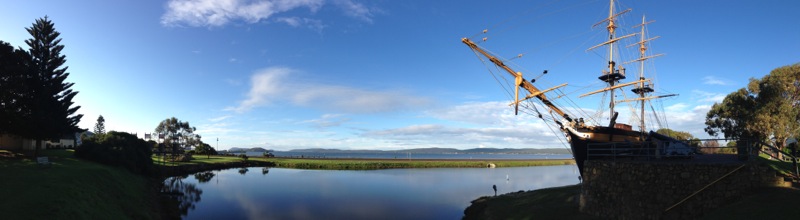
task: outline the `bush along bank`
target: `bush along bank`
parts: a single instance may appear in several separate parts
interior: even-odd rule
[[[214,163],[204,163],[184,164],[172,166],[162,166],[160,165],[156,166],[158,170],[161,177],[179,176],[192,174],[205,171],[218,170],[233,168],[250,167],[274,167],[276,163],[265,161],[251,160],[246,161],[234,161]]]

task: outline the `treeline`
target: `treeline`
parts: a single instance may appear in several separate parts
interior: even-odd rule
[[[46,17],[35,20],[31,27],[25,28],[32,38],[25,40],[28,49],[15,48],[7,42],[0,40],[0,134],[12,134],[26,138],[36,140],[36,149],[41,148],[41,141],[58,139],[65,135],[72,135],[76,132],[81,131],[77,126],[83,115],[76,113],[80,106],[76,106],[72,100],[79,93],[72,89],[73,83],[66,81],[70,74],[67,70],[66,57],[60,53],[65,48],[61,43],[60,33],[56,30],[52,21]]]
[[[786,151],[787,143],[790,137],[800,138],[800,63],[781,67],[773,70],[767,75],[759,79],[751,78],[747,86],[729,94],[719,103],[715,103],[707,114],[705,122],[706,126],[705,131],[712,136],[717,136],[721,134],[726,138],[756,140],[771,144],[780,150]]]

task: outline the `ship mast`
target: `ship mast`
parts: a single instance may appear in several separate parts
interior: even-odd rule
[[[570,116],[551,102],[544,93],[552,90],[556,88],[565,86],[567,84],[563,84],[546,90],[540,90],[531,83],[524,79],[521,72],[517,72],[506,65],[500,60],[467,38],[462,38],[462,42],[478,53],[489,59],[493,63],[515,77],[515,101],[510,104],[515,105],[515,115],[518,110],[518,106],[520,102],[534,97],[538,99],[553,112],[554,112],[565,119],[569,122],[573,121]],[[521,100],[519,97],[519,88],[521,87],[531,93]]]
[[[645,16],[642,16],[642,23],[632,27],[635,28],[640,27],[640,41],[636,43],[626,46],[629,47],[638,45],[639,47],[640,56],[638,59],[626,62],[624,64],[639,62],[639,79],[637,87],[630,91],[640,96],[638,98],[616,101],[619,102],[640,101],[640,130],[643,135],[646,131],[645,116],[645,102],[651,99],[675,96],[677,94],[672,94],[657,96],[647,96],[647,94],[654,92],[653,86],[649,79],[645,79],[644,74],[644,62],[646,60],[664,55],[665,54],[659,54],[648,56],[646,54],[648,42],[659,38],[661,36],[658,36],[647,39],[646,38],[645,26],[656,21],[646,21]],[[650,82],[649,84],[645,84],[645,82]]]
[[[608,70],[603,70],[603,74],[597,78],[609,84],[603,91],[610,91],[610,100],[609,104],[610,112],[610,116],[613,125],[614,116],[616,112],[614,111],[615,103],[614,89],[621,87],[614,85],[620,80],[625,79],[625,68],[620,65],[618,66],[614,60],[614,49],[617,42],[622,39],[636,35],[635,33],[616,38],[616,27],[617,29],[616,21],[618,16],[631,11],[631,9],[627,9],[621,12],[614,14],[614,0],[610,0],[609,13],[607,18],[593,25],[593,27],[597,26],[603,23],[607,23],[606,28],[608,32],[608,40],[605,42],[587,49],[587,51],[603,46],[608,45]]]
[[[659,36],[654,37],[649,39],[645,39],[645,26],[650,23],[654,22],[656,21],[646,21],[645,16],[643,15],[641,24],[634,26],[634,28],[639,27],[641,28],[640,33],[640,41],[634,44],[628,46],[632,46],[638,44],[639,46],[640,58],[634,61],[638,61],[640,69],[639,74],[639,79],[644,81],[644,61],[651,58],[663,55],[664,54],[659,54],[651,56],[646,56],[647,42],[659,38]],[[645,98],[647,94],[654,91],[652,87],[642,82],[635,88],[631,90],[640,96],[640,130],[643,134],[646,130],[645,119],[645,102],[647,101]]]

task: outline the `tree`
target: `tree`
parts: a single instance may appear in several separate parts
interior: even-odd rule
[[[660,134],[668,136],[674,138],[678,140],[687,141],[694,139],[693,135],[687,132],[679,131],[675,131],[668,128],[661,128],[656,131],[656,132]]]
[[[96,135],[100,135],[105,134],[105,128],[104,123],[105,121],[103,116],[101,115],[100,115],[97,120],[96,124],[94,128],[94,132]]]
[[[25,28],[32,38],[24,41],[29,47],[28,54],[30,58],[27,63],[26,91],[22,92],[25,96],[22,101],[27,109],[24,115],[25,125],[20,131],[21,136],[37,140],[34,155],[36,155],[43,139],[56,139],[63,135],[80,131],[77,125],[83,115],[76,113],[80,106],[73,106],[74,102],[71,100],[79,93],[71,89],[74,84],[65,81],[69,75],[66,66],[62,67],[66,61],[65,56],[60,54],[64,48],[59,37],[60,33],[55,30],[53,22],[45,17],[36,20],[31,27]]]
[[[714,104],[706,117],[706,131],[711,135],[724,134],[726,138],[754,139],[768,142],[780,150],[784,149],[788,138],[800,136],[800,63],[774,69],[767,75],[760,79],[751,78],[747,87],[730,94],[719,104]]]
[[[216,150],[206,143],[200,143],[195,149],[195,153],[203,155],[202,154],[208,155],[207,156],[207,158],[211,156],[209,155],[215,155],[217,154]]]
[[[152,153],[150,144],[134,135],[129,133],[112,131],[104,135],[96,135],[86,139],[82,145],[76,148],[74,156],[104,164],[123,167],[134,173],[146,175],[154,174],[154,165],[151,157]]]
[[[23,107],[24,84],[24,80],[27,73],[27,60],[29,60],[27,53],[21,49],[16,49],[7,42],[0,41],[0,134],[5,133],[19,133],[19,125],[24,123],[23,118],[27,108]]]
[[[200,136],[193,133],[197,128],[190,126],[189,122],[181,121],[174,117],[163,120],[155,129],[155,133],[159,134],[164,136],[164,142],[170,149],[166,151],[171,151],[172,155],[178,154],[182,152],[186,146],[193,146],[190,144],[195,144],[200,138]]]

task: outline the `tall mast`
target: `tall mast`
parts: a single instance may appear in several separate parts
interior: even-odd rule
[[[640,27],[640,41],[634,44],[628,45],[628,47],[633,46],[638,44],[639,48],[640,56],[638,59],[626,63],[634,62],[638,61],[640,69],[639,74],[639,78],[641,83],[635,88],[631,91],[639,95],[640,105],[640,130],[643,134],[646,130],[645,119],[645,103],[648,99],[646,97],[648,93],[652,93],[654,91],[651,85],[645,84],[644,69],[644,61],[651,58],[663,55],[664,54],[658,54],[651,56],[646,56],[647,42],[659,38],[659,36],[654,37],[646,40],[645,26],[656,21],[646,21],[644,14],[642,17],[642,23],[633,27],[633,28]]]
[[[544,93],[553,90],[554,88],[544,90],[540,90],[531,83],[524,79],[521,72],[517,72],[506,65],[500,60],[467,38],[462,38],[462,42],[473,50],[487,58],[493,63],[504,70],[511,75],[515,77],[515,101],[511,104],[515,105],[515,111],[521,101],[532,98],[537,98],[548,108],[553,112],[567,120],[569,122],[573,122],[572,118],[548,99]],[[521,100],[519,97],[519,88],[523,88],[531,93]],[[561,87],[567,84],[563,84],[555,87]]]
[[[613,18],[614,6],[614,1],[610,0],[610,4],[609,13],[607,29],[609,34],[609,40],[614,39],[616,26],[615,23],[615,18]],[[609,74],[615,73],[615,63],[613,57],[614,45],[614,41],[608,46],[609,56]],[[608,117],[613,117],[615,104],[614,101],[614,92],[613,88],[610,92],[610,116]],[[609,87],[613,87],[616,80],[608,80]]]
[[[593,25],[593,27],[603,23],[607,23],[606,28],[608,32],[608,40],[603,43],[587,49],[587,51],[597,48],[601,46],[608,45],[608,70],[603,70],[603,74],[597,78],[609,84],[606,90],[610,92],[610,100],[609,104],[610,112],[610,116],[612,119],[615,113],[614,109],[615,105],[614,96],[614,89],[608,89],[611,88],[618,88],[614,86],[618,81],[625,78],[625,69],[620,66],[617,66],[614,60],[614,49],[616,42],[622,39],[636,35],[635,33],[616,38],[616,17],[617,17],[632,10],[628,9],[618,13],[614,14],[614,0],[610,0],[608,18],[605,19]]]

